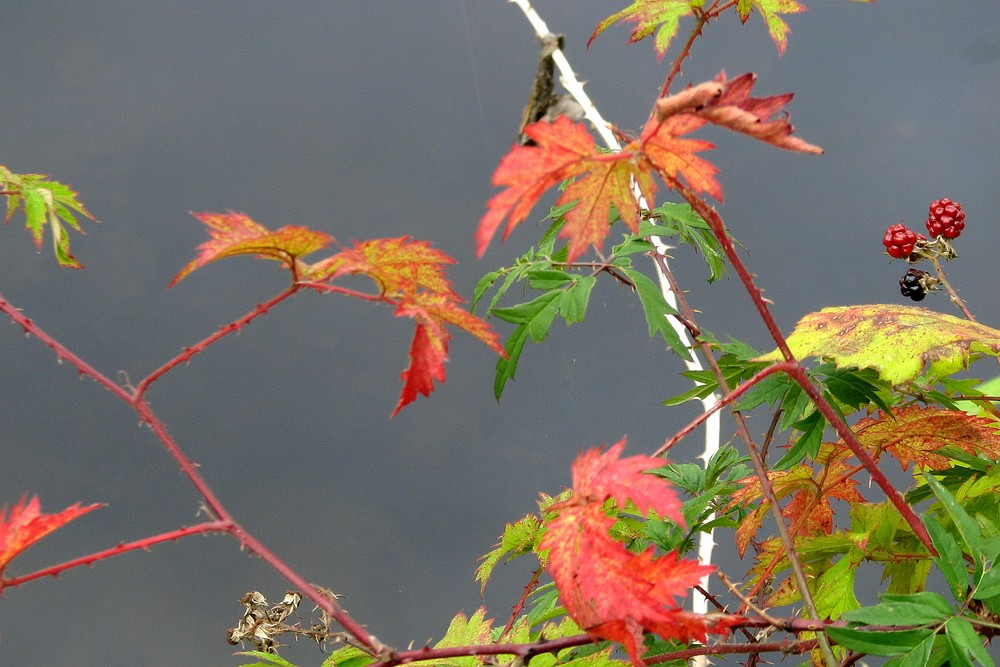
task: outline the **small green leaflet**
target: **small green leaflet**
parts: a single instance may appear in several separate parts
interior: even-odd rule
[[[505,344],[506,359],[498,359],[494,387],[495,398],[499,399],[508,380],[514,379],[517,363],[528,338],[537,343],[545,339],[556,316],[561,316],[567,325],[582,321],[585,316],[591,292],[596,282],[595,276],[576,276],[560,271],[548,269],[525,274],[531,286],[549,290],[530,301],[508,308],[491,308],[491,313],[500,319],[518,325]]]
[[[681,340],[679,335],[667,320],[667,315],[676,314],[676,310],[667,303],[657,285],[643,273],[631,268],[622,268],[623,272],[632,282],[642,305],[647,322],[650,338],[660,334],[669,347],[684,360],[690,360],[690,352]]]
[[[45,180],[47,176],[39,174],[14,174],[0,164],[0,191],[7,193],[7,211],[4,222],[9,222],[19,207],[23,206],[26,220],[25,225],[31,234],[36,246],[40,250],[44,237],[45,225],[51,227],[54,253],[59,264],[69,268],[84,268],[71,253],[68,233],[64,225],[83,233],[75,214],[94,220],[92,216],[78,199],[78,194],[61,182]]]

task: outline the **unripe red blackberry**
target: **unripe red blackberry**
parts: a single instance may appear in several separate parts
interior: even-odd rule
[[[960,235],[965,226],[965,214],[960,203],[951,201],[948,197],[930,203],[928,218],[926,224],[927,229],[934,238],[942,236],[948,239],[955,239]]]
[[[905,258],[913,253],[915,244],[922,236],[909,229],[903,224],[896,224],[887,228],[882,241],[888,254],[894,258]]]

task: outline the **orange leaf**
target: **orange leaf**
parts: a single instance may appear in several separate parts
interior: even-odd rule
[[[296,259],[326,247],[334,239],[329,234],[298,226],[286,226],[274,232],[254,221],[247,215],[231,211],[227,213],[193,213],[208,229],[211,239],[198,247],[199,253],[196,259],[187,264],[174,278],[169,286],[173,286],[192,272],[208,263],[227,257],[249,254],[282,262],[290,268],[294,268]]]
[[[633,502],[640,513],[645,514],[651,510],[682,525],[681,502],[669,485],[659,476],[643,474],[648,470],[662,467],[665,463],[664,459],[641,455],[620,459],[625,443],[623,439],[603,453],[598,449],[592,449],[580,455],[572,466],[574,502],[585,501],[601,504],[610,497],[622,508],[629,499]]]
[[[475,236],[477,255],[481,256],[506,216],[508,223],[503,235],[504,240],[516,225],[524,220],[532,208],[547,190],[570,178],[577,177],[557,201],[557,206],[577,200],[581,203],[566,214],[567,224],[560,235],[571,239],[568,251],[568,261],[572,261],[591,244],[598,246],[608,234],[609,206],[614,204],[631,231],[638,231],[639,217],[638,206],[632,193],[632,178],[636,180],[650,200],[655,193],[655,185],[650,175],[638,167],[642,159],[627,152],[611,154],[598,151],[593,139],[582,124],[574,123],[562,115],[552,123],[540,122],[526,126],[525,132],[537,145],[515,145],[501,161],[493,177],[493,185],[507,188],[491,198]]]
[[[578,625],[597,638],[622,642],[635,664],[641,665],[642,632],[648,629],[668,638],[704,641],[707,632],[723,632],[729,621],[691,614],[682,610],[678,601],[696,582],[716,568],[681,559],[675,552],[656,558],[652,547],[638,555],[629,551],[608,533],[615,521],[604,512],[603,502],[611,496],[621,507],[630,499],[642,513],[652,510],[663,516],[681,520],[680,502],[666,480],[642,472],[663,465],[663,460],[645,456],[618,458],[625,444],[623,439],[603,454],[597,449],[582,454],[573,465],[573,496],[549,508],[560,513],[548,525],[539,547],[548,551],[548,567],[568,613]]]
[[[779,500],[790,495],[791,499],[781,512],[790,522],[790,533],[793,537],[832,534],[834,513],[830,500],[835,499],[862,503],[864,499],[856,489],[858,482],[847,474],[853,469],[845,460],[851,455],[850,450],[824,443],[816,460],[818,470],[804,463],[789,470],[767,472],[775,495]],[[762,500],[759,506],[742,521],[736,533],[736,540],[739,554],[743,556],[752,538],[762,524],[770,506],[766,500]],[[755,476],[740,481],[745,485],[732,496],[728,509],[737,505],[751,503],[763,497],[761,481]]]
[[[56,514],[42,514],[37,496],[33,497],[29,502],[25,496],[8,511],[7,505],[0,508],[0,574],[9,562],[32,545],[60,527],[81,515],[103,506],[102,504],[94,504],[84,507],[77,503]]]
[[[948,457],[934,453],[937,449],[949,445],[958,447],[972,454],[982,453],[994,459],[1000,458],[1000,437],[997,433],[997,424],[995,420],[972,416],[960,411],[944,410],[932,407],[910,406],[894,410],[893,416],[880,412],[874,418],[863,418],[855,425],[855,433],[863,445],[877,452],[887,451],[897,458],[903,470],[907,469],[910,462],[931,469],[944,469],[952,466]]]
[[[448,294],[458,299],[442,267],[456,261],[443,252],[433,248],[426,241],[413,241],[405,236],[396,238],[380,238],[357,243],[351,248],[311,265],[307,270],[308,278],[316,281],[333,280],[343,275],[363,273],[372,278],[380,287],[383,294],[394,297],[415,291],[421,288],[432,292]]]
[[[428,292],[420,292],[399,304],[395,312],[395,316],[415,318],[417,323],[410,351],[410,365],[401,375],[404,385],[399,401],[392,415],[398,414],[401,409],[417,398],[418,394],[429,395],[434,388],[434,380],[442,384],[446,379],[445,362],[447,358],[450,335],[445,327],[445,323],[460,327],[478,338],[499,354],[504,356],[504,350],[499,341],[499,335],[492,331],[486,323],[459,306],[461,300],[448,294],[436,294]]]
[[[718,169],[711,163],[695,154],[698,152],[713,149],[715,144],[699,139],[681,139],[681,135],[691,132],[704,125],[706,121],[689,112],[666,117],[663,121],[652,118],[648,121],[639,140],[642,149],[652,164],[664,178],[676,179],[681,175],[694,192],[706,192],[721,202],[723,195],[721,184],[715,179]]]

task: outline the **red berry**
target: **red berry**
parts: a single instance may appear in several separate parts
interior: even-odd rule
[[[914,250],[914,246],[922,236],[909,229],[903,224],[896,224],[887,228],[882,241],[889,255],[894,258],[905,258],[912,254]]]
[[[928,230],[932,236],[937,237],[942,236],[948,239],[955,239],[960,235],[965,226],[965,214],[960,203],[951,201],[948,197],[932,202],[929,208],[929,214],[926,224]]]

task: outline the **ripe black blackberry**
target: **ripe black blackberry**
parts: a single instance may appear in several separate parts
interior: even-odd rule
[[[915,301],[920,301],[924,299],[928,290],[933,288],[928,282],[929,274],[921,270],[911,268],[907,272],[899,281],[901,295],[907,297]]]

